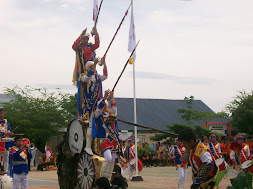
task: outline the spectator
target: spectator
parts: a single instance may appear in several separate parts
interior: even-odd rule
[[[143,163],[145,167],[148,167],[150,164],[149,157],[147,153],[148,152],[144,152],[141,158]]]
[[[229,150],[228,143],[225,137],[222,137],[220,145],[221,151],[221,153],[224,157],[226,162],[230,161],[229,160]]]
[[[128,186],[126,178],[124,178],[121,174],[121,169],[118,165],[114,165],[114,168],[112,176],[112,182],[113,188],[118,188],[116,187],[123,189],[127,189],[128,187]]]
[[[170,160],[172,159],[170,153],[169,155],[169,151],[166,151],[165,153],[166,165],[169,165],[170,166],[174,164],[170,162],[175,162]]]
[[[157,167],[159,167],[157,155],[156,155],[155,151],[151,151],[153,152],[151,153],[149,158],[150,160],[151,166],[155,165],[153,164],[155,163]]]
[[[159,148],[159,152],[164,152],[165,150],[164,143],[162,142]]]
[[[253,145],[252,138],[249,136],[247,139],[246,145],[247,143],[248,147],[249,145],[250,153],[253,154]]]
[[[158,156],[159,161],[163,167],[164,166],[167,165],[167,159],[166,159],[163,151],[162,150]]]
[[[100,178],[96,180],[96,184],[98,188],[99,189],[111,189],[111,187],[109,181],[106,177],[100,177]]]

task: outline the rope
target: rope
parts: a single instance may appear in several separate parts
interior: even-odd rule
[[[158,131],[162,133],[170,135],[172,137],[176,137],[179,135],[177,134],[176,134],[165,131],[160,130],[152,127],[146,126],[141,125],[125,121],[118,118],[117,120],[123,123],[134,126],[147,129]]]

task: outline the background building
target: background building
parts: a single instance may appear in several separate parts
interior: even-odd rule
[[[166,124],[172,125],[175,123],[186,124],[190,124],[187,122],[181,118],[182,114],[176,112],[179,108],[188,109],[187,103],[183,100],[176,100],[154,99],[137,99],[137,123],[141,125],[145,125],[161,130],[167,130]],[[204,122],[204,120],[200,121],[192,121],[192,126],[197,124],[210,129],[216,132],[231,136],[231,125],[228,119],[222,118],[216,118],[207,123]],[[116,98],[117,105],[118,109],[118,117],[121,119],[129,122],[133,122],[134,118],[133,105],[133,98]],[[192,104],[192,109],[202,112],[215,112],[200,100],[194,100]],[[138,128],[138,137],[141,142],[146,142],[150,143],[149,137],[154,135],[154,132],[146,129]],[[124,130],[133,131],[135,127],[119,122],[119,130]]]

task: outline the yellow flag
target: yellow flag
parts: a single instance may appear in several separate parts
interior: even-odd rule
[[[133,64],[134,62],[132,57],[130,57],[129,60],[129,64]]]

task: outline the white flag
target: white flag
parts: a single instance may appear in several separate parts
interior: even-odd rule
[[[48,158],[50,158],[52,154],[51,150],[50,149],[46,143],[45,150],[47,159]]]
[[[130,23],[129,36],[128,51],[131,52],[132,52],[136,45],[135,27],[134,23],[133,8],[133,3],[132,1],[131,10],[131,19]],[[136,51],[135,51],[132,57],[133,57],[134,62],[135,61],[136,55]]]
[[[94,23],[96,19],[98,14],[98,0],[93,0],[93,17]]]

